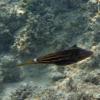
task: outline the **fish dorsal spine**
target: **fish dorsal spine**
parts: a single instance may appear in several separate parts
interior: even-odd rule
[[[77,48],[77,45],[76,44],[71,47],[72,48]]]

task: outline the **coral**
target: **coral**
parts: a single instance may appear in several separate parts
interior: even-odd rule
[[[16,38],[13,45],[12,44],[12,49],[17,52],[19,53],[23,52],[21,53],[25,52],[25,54],[28,50],[29,41],[28,43],[27,39],[28,41],[28,36],[26,32],[26,28],[24,31],[20,32],[19,33],[17,37],[16,35]]]
[[[26,100],[28,98],[29,99],[32,95],[33,88],[31,86],[27,85],[24,86],[24,85],[20,86],[14,91],[16,92],[12,92],[10,96],[11,99],[9,100]]]
[[[71,45],[72,43],[73,45],[73,40],[75,44],[78,41],[74,40],[74,35],[77,39],[79,36],[80,35],[82,35],[84,31],[87,27],[88,19],[87,21],[87,16],[83,16],[80,14],[78,14],[82,12],[79,9],[80,6],[82,5],[80,0],[79,0],[76,2],[68,0],[68,1],[63,0],[59,2],[53,0],[49,1],[45,0],[37,0],[39,1],[33,0],[35,1],[29,0],[30,1],[23,0],[24,7],[22,4],[22,8],[25,9],[26,9],[27,15],[27,20],[25,28],[27,29],[25,33],[24,31],[25,36],[29,38],[25,43],[26,45],[25,44],[26,48],[25,46],[26,49],[28,45],[28,50],[25,51],[33,52],[35,53],[31,55],[43,54],[42,53],[42,51],[48,52],[50,50],[62,48],[64,48],[67,46],[69,46],[69,41]],[[15,37],[22,38],[20,39],[16,39],[14,45],[16,45],[17,48],[19,46],[15,44],[18,42],[21,42],[19,41],[24,37],[16,35],[18,36]],[[23,46],[22,45],[22,50],[17,49],[19,50],[18,51],[24,52],[23,48],[25,47]],[[75,12],[74,13],[76,17],[73,17],[73,12]],[[82,0],[84,6],[85,6],[84,3],[88,2],[87,1],[83,2]],[[76,11],[74,11],[73,10],[76,8]],[[71,6],[68,8],[69,4]],[[45,48],[42,47],[45,45]],[[22,28],[21,32],[23,30]],[[20,33],[21,34],[23,34],[24,33]],[[17,33],[18,34],[19,34],[19,32]],[[58,45],[61,44],[63,45]],[[27,35],[28,33],[28,37]],[[73,38],[72,36],[73,34]],[[41,49],[41,53],[40,51]],[[78,4],[80,5],[77,5]],[[73,9],[70,9],[71,8]],[[85,14],[85,11],[84,12]],[[83,20],[85,21],[82,21]],[[46,48],[48,49],[45,49]]]
[[[24,25],[26,20],[25,18],[26,18],[25,14],[20,11],[21,12],[16,11],[19,9],[17,8],[21,9],[20,7],[16,5],[15,7],[15,5],[11,5],[7,3],[3,3],[5,4],[1,4],[0,7],[0,53],[2,53],[2,51],[9,52],[11,48],[9,47],[13,44],[14,40],[14,36],[18,30],[19,29]],[[19,16],[17,15],[20,14]]]

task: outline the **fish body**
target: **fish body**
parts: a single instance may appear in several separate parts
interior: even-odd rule
[[[56,52],[52,53],[39,57],[35,58],[32,60],[30,60],[23,65],[27,64],[25,65],[30,64],[50,64],[63,65],[67,65],[75,63],[84,59],[91,56],[93,53],[92,51],[89,51],[85,49],[78,47],[75,45],[73,46],[68,49]]]

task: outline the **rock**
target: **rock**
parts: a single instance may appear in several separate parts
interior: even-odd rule
[[[1,83],[4,82],[4,83],[7,82],[16,82],[21,80],[20,74],[20,70],[17,66],[16,68],[16,63],[17,65],[15,58],[13,56],[9,55],[8,56],[4,56],[0,59],[0,63],[1,67],[0,65],[1,70],[1,74],[0,79],[1,79]]]
[[[59,72],[56,72],[52,74],[51,77],[53,81],[57,81],[65,78],[66,76]]]

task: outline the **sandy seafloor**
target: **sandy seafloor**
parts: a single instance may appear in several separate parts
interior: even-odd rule
[[[0,100],[100,100],[100,0],[0,0]],[[36,65],[29,65],[21,67],[16,66],[17,64],[25,61],[32,58],[52,52],[59,50],[66,49],[76,44],[82,48],[93,51],[95,53],[91,57],[80,62],[71,65],[61,66],[59,67],[55,65],[46,65],[42,64]]]

